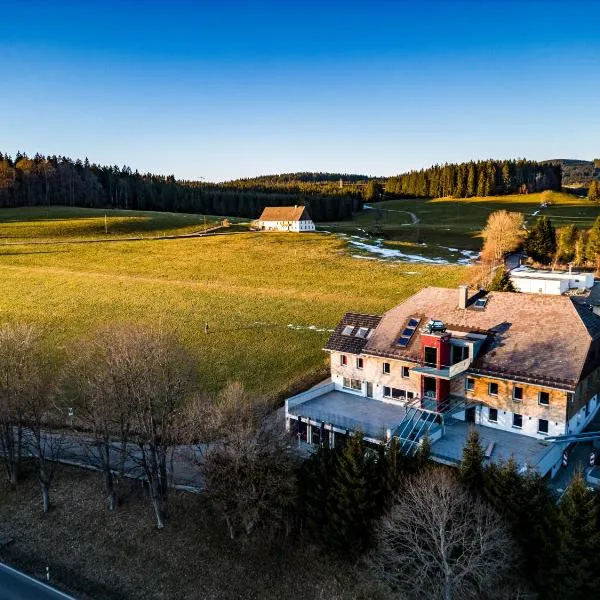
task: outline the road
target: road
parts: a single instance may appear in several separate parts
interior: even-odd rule
[[[67,595],[0,562],[0,600],[74,600],[73,597]]]
[[[55,434],[49,432],[45,434],[47,448],[45,452],[48,457],[57,456],[58,462],[91,468],[99,468],[103,464],[100,460],[98,451],[92,439],[73,433]],[[200,491],[203,486],[196,463],[202,460],[201,452],[198,446],[175,446],[170,449],[167,464],[167,469],[170,487],[191,491]],[[134,444],[128,444],[125,462],[125,468],[126,476],[135,479],[145,479],[141,464],[141,450]],[[115,442],[111,446],[111,462],[117,469],[121,444]],[[24,438],[24,447],[29,446],[26,432]]]

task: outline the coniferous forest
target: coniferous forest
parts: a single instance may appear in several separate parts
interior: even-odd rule
[[[491,160],[454,164],[436,165],[430,168],[403,174],[388,179],[385,188],[387,194],[402,197],[418,197],[429,198],[453,196],[458,198],[478,196],[490,196],[543,191],[547,189],[561,190],[561,165],[540,163],[521,159],[499,161]]]
[[[264,207],[300,204],[307,205],[315,221],[329,221],[346,219],[362,208],[362,187],[357,185],[358,176],[348,176],[348,185],[339,185],[339,175],[332,176],[337,183],[318,177],[325,174],[316,174],[317,180],[285,178],[276,185],[271,180],[239,180],[221,184],[177,180],[173,175],[165,176],[148,173],[142,174],[128,167],[104,166],[61,156],[45,156],[37,154],[32,158],[19,152],[14,158],[0,153],[0,208],[23,206],[44,206],[59,205],[89,208],[106,208],[195,213],[250,218],[257,218]]]

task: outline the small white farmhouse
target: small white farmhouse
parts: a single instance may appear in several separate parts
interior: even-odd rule
[[[315,226],[306,207],[295,205],[297,206],[279,207],[265,207],[258,221],[258,227],[262,230],[287,231],[296,232],[306,232],[315,231]]]

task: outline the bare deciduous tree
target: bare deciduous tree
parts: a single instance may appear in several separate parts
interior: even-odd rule
[[[273,531],[280,527],[288,525],[287,517],[296,492],[296,482],[293,470],[294,458],[289,438],[285,433],[283,423],[279,423],[269,412],[267,404],[249,395],[239,383],[230,383],[222,391],[214,403],[204,405],[199,411],[197,407],[194,414],[201,417],[198,427],[202,440],[214,440],[199,447],[201,458],[199,466],[207,494],[213,505],[226,522],[231,540],[241,533],[248,536],[258,529],[267,526]]]
[[[516,248],[522,240],[525,233],[523,215],[516,212],[509,212],[505,210],[500,210],[490,214],[485,227],[482,232],[484,243],[481,256],[484,261],[497,263],[502,260],[503,256]]]
[[[173,446],[181,441],[178,413],[191,389],[195,371],[191,358],[175,339],[164,334],[131,327],[120,350],[127,359],[132,388],[131,436],[135,449],[129,452],[129,456],[142,470],[147,481],[158,528],[164,528],[168,515],[168,467],[169,453]]]
[[[137,330],[128,325],[113,325],[96,331],[88,338],[75,345],[72,357],[64,371],[61,384],[64,395],[72,401],[79,422],[93,434],[93,442],[88,453],[89,462],[102,470],[109,511],[117,507],[116,474],[120,479],[125,475],[127,450],[130,439],[132,412],[137,397],[140,359],[138,350],[131,340],[137,336]]]
[[[25,324],[6,323],[0,326],[0,448],[5,466],[7,477],[12,486],[18,481],[22,450],[23,416],[25,403],[39,392],[40,384],[38,353],[38,337],[34,328]]]
[[[390,512],[381,519],[376,532],[377,545],[366,560],[367,567],[375,579],[404,594],[409,598],[454,599],[464,600],[494,597],[501,592],[515,562],[515,549],[503,521],[491,508],[469,494],[449,471],[433,468],[409,480],[400,493]]]

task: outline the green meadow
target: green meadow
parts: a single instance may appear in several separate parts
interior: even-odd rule
[[[67,239],[117,239],[130,236],[141,237],[156,237],[170,235],[184,235],[198,232],[221,223],[222,219],[218,217],[179,213],[70,208],[66,207],[20,207],[22,208],[0,210],[0,243],[50,240],[63,241]]]
[[[90,215],[90,211],[71,209],[21,209],[21,221],[17,211],[0,210],[0,321],[17,320],[38,323],[58,355],[84,335],[105,324],[124,322],[140,323],[176,332],[197,359],[201,385],[208,393],[218,389],[229,380],[241,380],[256,393],[277,394],[324,374],[327,360],[322,348],[330,330],[347,310],[380,314],[423,287],[433,285],[453,287],[466,277],[465,267],[429,265],[356,259],[343,240],[326,234],[235,232],[215,236],[166,239],[151,236],[143,240],[84,243],[57,243],[98,237],[98,218],[104,226],[104,215]],[[126,222],[127,235],[163,231],[175,234],[199,226],[204,217],[158,213],[132,214],[113,211],[111,228]],[[203,331],[208,321],[209,333]],[[161,225],[152,231],[151,224]]]
[[[571,194],[552,192],[530,194],[457,199],[453,198],[389,200],[372,204],[373,209],[367,209],[354,216],[352,221],[323,224],[323,229],[361,235],[372,230],[378,225],[385,239],[410,245],[425,244],[431,247],[436,246],[480,250],[482,242],[480,232],[491,212],[504,209],[523,213],[529,225],[535,221],[534,213],[548,216],[556,228],[571,223],[583,228],[589,228],[600,213],[600,205]],[[548,208],[541,208],[541,203],[550,200]],[[410,213],[414,214],[419,223],[414,224]],[[430,248],[429,253],[440,254],[436,249]],[[396,243],[389,247],[398,247]]]

